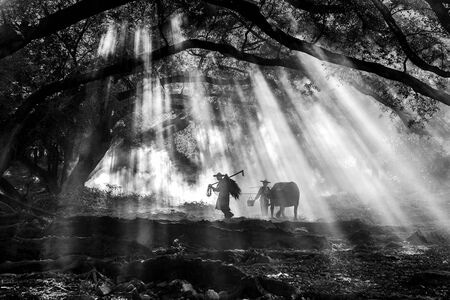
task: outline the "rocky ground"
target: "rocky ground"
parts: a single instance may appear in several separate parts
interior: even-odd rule
[[[431,230],[369,225],[357,220],[328,223],[273,221],[239,218],[226,221],[205,221],[168,218],[146,219],[141,218],[127,219],[93,216],[81,216],[53,219],[39,219],[14,215],[3,215],[0,219],[0,298],[7,299],[226,299],[250,298],[273,299],[448,299],[450,295],[450,237],[447,231],[435,229]]]

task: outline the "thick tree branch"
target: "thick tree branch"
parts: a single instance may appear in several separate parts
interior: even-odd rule
[[[236,84],[245,85],[252,84],[249,78],[238,80],[239,79],[221,77],[201,76],[193,76],[180,74],[167,77],[161,78],[159,82],[162,84],[181,83],[194,82],[202,82],[207,83],[213,85],[231,85]]]
[[[82,0],[73,5],[52,14],[40,20],[36,26],[23,29],[19,32],[10,25],[6,24],[0,26],[0,59],[9,55],[24,47],[33,40],[45,37],[68,27],[80,21],[88,18],[104,11],[135,1],[136,0]]]
[[[435,66],[429,64],[416,54],[414,50],[410,46],[405,35],[403,33],[401,29],[397,24],[387,7],[379,0],[372,0],[372,2],[376,7],[382,15],[387,24],[392,32],[395,36],[406,55],[411,61],[420,68],[424,70],[432,72],[439,76],[446,77],[450,77],[450,72],[441,69]]]
[[[20,135],[26,120],[32,113],[37,105],[45,101],[47,97],[63,90],[74,88],[87,83],[105,78],[115,75],[125,75],[145,71],[144,60],[141,58],[128,58],[103,68],[74,76],[47,84],[28,97],[11,118],[7,120],[4,132],[0,139],[6,145],[4,150],[0,155],[0,174],[3,174],[7,167],[12,156],[12,152],[15,146],[17,139]],[[189,49],[201,49],[218,52],[226,56],[264,66],[279,66],[301,70],[301,65],[295,57],[284,59],[275,59],[265,58],[255,55],[242,52],[230,45],[224,44],[219,44],[195,39],[191,39],[172,45],[160,48],[150,53],[148,59],[153,62]]]
[[[126,75],[139,72],[144,71],[144,60],[140,58],[128,58],[103,68],[74,76],[47,84],[31,95],[27,99],[21,107],[15,112],[12,123],[19,124],[24,121],[31,111],[41,102],[47,97],[57,92],[68,89],[77,87],[83,84],[115,75]],[[303,69],[296,57],[281,59],[266,58],[252,54],[245,53],[228,44],[221,44],[194,39],[190,39],[177,44],[163,47],[156,50],[149,54],[149,61],[155,61],[179,53],[188,49],[201,49],[218,52],[225,56],[263,66],[279,66],[301,70]]]
[[[374,62],[369,62],[334,52],[296,38],[290,35],[273,25],[269,23],[265,17],[261,13],[258,6],[252,2],[248,1],[228,0],[204,0],[209,3],[227,8],[238,13],[248,20],[258,26],[263,32],[289,49],[294,50],[308,54],[323,61],[375,74],[384,78],[402,83],[408,86],[418,93],[436,100],[450,106],[450,95],[442,91],[432,87],[424,82],[410,75]]]
[[[114,75],[125,75],[142,71],[144,67],[144,60],[137,58],[129,58],[103,68],[51,83],[43,87],[31,95],[17,111],[9,121],[9,125],[5,128],[5,134],[1,136],[0,140],[4,140],[7,146],[0,156],[0,175],[5,171],[11,157],[17,136],[20,135],[24,122],[37,105],[44,101],[49,96],[57,92]],[[359,70],[370,72],[385,78],[397,81],[405,84],[417,92],[450,106],[450,95],[434,88],[410,75],[384,66],[379,64],[360,60],[341,55],[299,40],[288,35],[278,29],[274,29],[268,24],[263,16],[250,10],[251,17],[256,16],[256,24],[272,35],[278,32],[279,36],[272,37],[296,50],[307,53],[322,60]],[[230,45],[216,43],[194,39],[190,39],[174,45],[163,47],[152,52],[149,59],[155,61],[181,52],[188,49],[201,49],[220,53],[227,57],[232,57],[239,60],[263,66],[278,66],[303,71],[303,67],[296,55],[286,58],[267,58],[243,52]]]
[[[152,80],[153,83],[159,82],[159,84],[164,85],[176,83],[193,83],[197,82],[206,83],[213,85],[217,85],[221,86],[226,85],[232,85],[236,84],[243,85],[248,85],[252,83],[249,78],[242,79],[238,80],[234,78],[215,77],[198,75],[191,76],[188,74],[178,74],[171,76]],[[122,101],[130,98],[136,96],[137,91],[136,88],[132,88],[118,93],[114,96],[118,101]],[[175,97],[175,94],[171,95]]]
[[[317,3],[313,0],[285,0],[294,7],[303,10],[307,11],[311,13],[319,14],[332,13],[342,13],[346,12],[346,9],[344,5],[334,4],[319,4]]]

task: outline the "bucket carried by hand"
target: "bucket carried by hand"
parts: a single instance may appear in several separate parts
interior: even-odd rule
[[[251,196],[247,201],[247,206],[252,207],[250,206],[254,206],[255,200],[254,198],[253,200]]]

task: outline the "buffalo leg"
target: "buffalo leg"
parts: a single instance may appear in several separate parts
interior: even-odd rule
[[[297,220],[297,213],[298,205],[294,206],[294,220]]]
[[[272,203],[270,207],[271,214],[271,218],[273,218],[274,206]]]
[[[284,216],[284,207],[280,206],[280,208],[278,212],[276,213],[276,217],[279,218],[281,217],[279,216]]]

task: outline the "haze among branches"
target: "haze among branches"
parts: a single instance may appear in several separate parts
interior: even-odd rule
[[[237,82],[243,87],[251,87],[250,75],[253,65],[264,69],[266,78],[275,92],[283,94],[282,85],[277,75],[281,68],[287,72],[290,80],[299,87],[299,93],[316,93],[315,80],[305,69],[302,57],[312,57],[325,63],[329,71],[343,83],[374,99],[383,108],[398,116],[408,130],[416,134],[427,135],[425,124],[442,108],[450,105],[449,79],[450,75],[450,1],[425,0],[359,1],[286,0],[280,1],[211,0],[197,1],[82,0],[78,1],[5,0],[0,3],[0,111],[1,133],[0,173],[14,172],[17,163],[25,167],[45,184],[48,191],[55,194],[82,186],[113,144],[119,140],[130,147],[154,136],[151,131],[138,138],[133,135],[131,115],[137,100],[136,91],[142,88],[139,80],[148,75],[172,93],[171,117],[164,121],[165,128],[171,128],[173,146],[185,153],[195,151],[184,141],[189,140],[190,115],[185,111],[187,99],[183,92],[173,92],[170,87],[193,81],[192,72],[200,74],[199,78],[209,89],[212,98],[232,101],[233,87]],[[24,195],[3,176],[0,183],[3,201],[13,206],[20,204]],[[135,47],[138,31],[147,35],[151,42],[151,50],[136,56]],[[117,34],[112,53],[100,51],[109,27]],[[181,153],[176,159],[186,159]],[[175,21],[180,31],[174,30]]]

